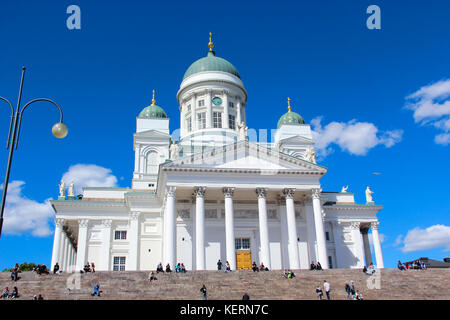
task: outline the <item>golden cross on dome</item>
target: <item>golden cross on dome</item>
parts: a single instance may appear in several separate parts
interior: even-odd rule
[[[212,51],[212,49],[214,45],[214,43],[212,41],[212,34],[210,31],[209,36],[209,44],[208,42],[209,51]]]
[[[288,112],[291,112],[291,108],[290,101],[291,100],[288,96],[287,100],[288,102]]]
[[[150,105],[155,105],[155,90],[153,90],[152,104]]]

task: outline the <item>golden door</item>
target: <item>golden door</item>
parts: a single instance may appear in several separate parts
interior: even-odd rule
[[[240,251],[236,252],[236,266],[237,270],[247,270],[251,269],[252,264],[251,257],[251,252],[249,251]]]

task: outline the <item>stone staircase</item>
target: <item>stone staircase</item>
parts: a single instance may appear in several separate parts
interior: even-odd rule
[[[209,300],[240,300],[246,291],[252,300],[263,299],[304,300],[317,299],[315,289],[317,285],[323,286],[323,281],[327,280],[331,286],[331,297],[335,300],[346,300],[345,284],[353,280],[356,288],[361,292],[365,300],[428,299],[450,299],[450,269],[436,269],[400,271],[396,269],[383,269],[379,271],[380,279],[379,285],[381,289],[369,289],[367,285],[368,276],[358,269],[334,269],[320,271],[297,270],[295,279],[285,279],[280,271],[259,272],[245,271],[226,272],[222,271],[189,271],[185,273],[157,274],[158,281],[147,281],[149,272],[140,271],[106,272],[96,272],[92,274],[81,274],[77,273],[56,275],[38,275],[32,272],[20,273],[18,282],[11,281],[9,272],[0,272],[0,287],[2,291],[7,286],[11,291],[13,286],[17,286],[21,295],[19,299],[30,300],[36,294],[42,294],[45,300],[55,299],[61,300],[96,299],[118,300],[125,299],[165,300],[178,299],[201,300],[200,288],[204,283],[207,288]],[[99,283],[103,293],[101,297],[91,297],[90,293],[95,283]],[[77,277],[79,281],[78,289],[67,290],[68,280],[72,279],[72,287],[75,287]]]

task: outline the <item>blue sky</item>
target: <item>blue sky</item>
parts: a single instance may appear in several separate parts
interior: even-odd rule
[[[441,1],[387,1],[230,1],[226,3],[205,1],[19,1],[3,0],[0,5],[0,95],[16,103],[22,65],[27,67],[22,102],[39,97],[52,98],[62,106],[69,133],[66,139],[58,140],[51,135],[51,126],[58,121],[58,112],[48,103],[37,104],[27,109],[24,115],[19,147],[15,153],[10,181],[15,183],[11,190],[10,212],[15,205],[34,209],[43,217],[37,225],[25,222],[5,230],[0,240],[0,269],[25,261],[50,264],[53,238],[53,223],[44,201],[58,196],[58,183],[72,165],[90,164],[105,168],[100,177],[120,187],[130,186],[134,160],[132,141],[136,115],[151,102],[151,89],[156,89],[157,104],[163,107],[171,119],[171,130],[178,129],[179,117],[176,94],[185,71],[192,62],[206,54],[209,31],[213,32],[216,54],[232,62],[241,75],[249,95],[247,106],[247,124],[249,128],[274,129],[280,116],[286,112],[286,97],[291,97],[292,108],[311,124],[321,140],[321,164],[330,168],[322,181],[324,191],[338,191],[347,184],[359,203],[365,202],[364,191],[368,184],[374,192],[375,203],[385,206],[379,215],[385,266],[394,267],[397,259],[406,260],[422,256],[439,259],[449,255],[450,231],[449,163],[450,153],[447,137],[450,125],[448,108],[450,69],[450,21],[448,17],[450,3]],[[81,9],[81,30],[70,30],[66,27],[67,7],[76,3]],[[366,7],[376,3],[381,9],[381,30],[368,30]],[[10,112],[6,103],[0,114],[0,136],[6,141]],[[7,149],[0,149],[0,177],[3,182],[7,156]],[[349,139],[339,139],[341,133]]]

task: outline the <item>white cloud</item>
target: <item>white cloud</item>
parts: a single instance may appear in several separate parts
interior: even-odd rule
[[[355,119],[348,122],[332,122],[323,127],[321,123],[322,117],[317,117],[311,121],[313,128],[313,137],[316,143],[316,148],[319,156],[324,157],[334,151],[331,144],[336,144],[343,150],[356,155],[365,155],[371,149],[379,145],[383,145],[388,148],[401,141],[404,130],[396,130],[381,132],[378,129],[373,123],[363,122],[357,122]]]
[[[409,230],[407,234],[403,240],[403,246],[401,249],[404,253],[416,251],[433,249],[438,248],[444,248],[445,251],[450,251],[450,226],[448,226],[437,224],[424,229],[418,227],[411,230]]]
[[[66,188],[73,180],[75,189],[75,195],[82,193],[82,187],[117,187],[117,178],[112,174],[110,169],[99,166],[92,164],[77,164],[69,167],[69,170],[63,174],[62,179],[65,182]]]
[[[423,87],[414,93],[406,97],[407,102],[405,108],[409,109],[414,111],[413,116],[416,123],[420,123],[422,125],[431,125],[440,130],[445,132],[437,135],[435,138],[435,143],[444,145],[448,145],[450,142],[450,79],[442,80]]]
[[[450,133],[443,133],[435,136],[435,143],[439,144],[446,145],[450,144]]]
[[[16,234],[30,233],[34,236],[45,237],[52,233],[50,226],[51,219],[54,217],[54,213],[51,207],[48,199],[42,203],[29,199],[22,194],[25,182],[16,180],[9,183],[4,214],[4,225],[3,230],[5,234]],[[3,190],[3,185],[1,185],[0,189]]]

